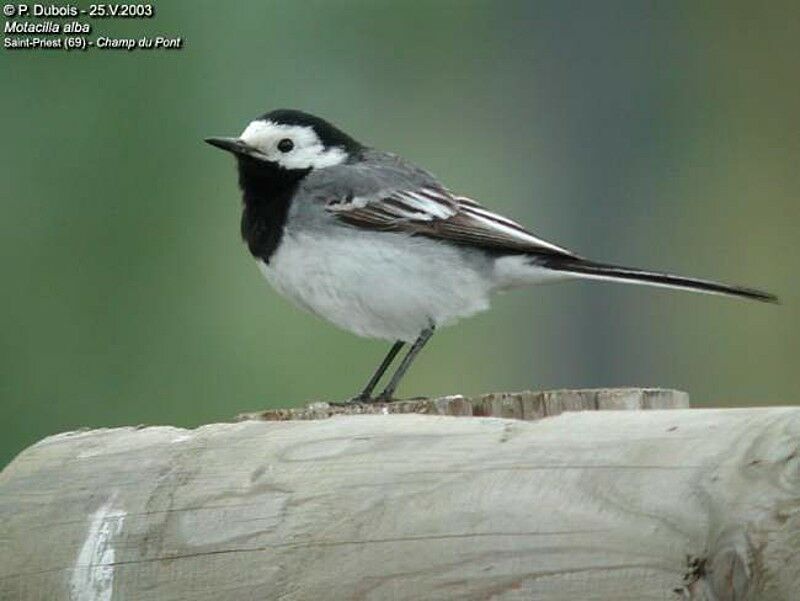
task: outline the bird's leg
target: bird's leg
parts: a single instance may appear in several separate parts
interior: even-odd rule
[[[399,383],[416,357],[434,333],[435,326],[431,326],[422,331],[405,356],[388,384],[381,394],[374,400],[378,401],[390,401]]]
[[[369,402],[374,388],[391,364],[406,342],[401,341],[397,341],[393,345],[361,393],[348,402]]]

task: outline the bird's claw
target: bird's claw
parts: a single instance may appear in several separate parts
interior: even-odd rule
[[[358,404],[367,404],[386,403],[393,402],[395,399],[390,396],[382,394],[374,397],[363,394],[359,394],[345,401],[339,402],[331,402],[330,405],[342,407]]]

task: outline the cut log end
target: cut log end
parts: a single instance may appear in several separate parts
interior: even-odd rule
[[[435,398],[420,398],[387,402],[342,404],[323,402],[314,402],[300,408],[270,409],[239,414],[235,421],[259,420],[264,421],[283,421],[325,419],[337,415],[381,414],[417,414],[513,418],[529,421],[550,417],[569,411],[683,409],[689,408],[689,397],[687,393],[677,390],[656,388],[610,388],[543,391],[532,391],[491,393],[473,397],[454,395]]]

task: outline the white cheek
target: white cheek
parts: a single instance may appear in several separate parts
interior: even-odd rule
[[[296,148],[288,153],[284,153],[276,159],[278,163],[287,168],[323,168],[339,164],[345,161],[347,157],[346,152],[340,148],[336,147],[324,150],[320,144],[315,146],[303,148],[304,147]]]
[[[257,120],[250,123],[240,135],[240,139],[246,143],[258,149],[268,158],[289,169],[321,168],[343,163],[347,158],[347,154],[342,148],[336,147],[325,149],[315,132],[311,127],[280,124],[262,120]],[[280,152],[277,148],[278,141],[285,138],[291,139],[294,144],[294,149],[287,153]]]

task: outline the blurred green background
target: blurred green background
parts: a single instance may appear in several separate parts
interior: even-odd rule
[[[3,120],[0,327],[0,465],[42,436],[68,429],[141,423],[189,426],[229,418],[241,411],[347,397],[359,389],[386,350],[386,343],[358,339],[294,308],[267,287],[238,237],[239,203],[233,160],[202,143],[203,136],[237,134],[251,118],[273,107],[298,107],[325,116],[366,143],[401,153],[437,173],[448,185],[526,223],[539,235],[596,259],[748,284],[777,292],[785,304],[775,307],[706,296],[595,283],[564,284],[517,291],[497,298],[492,311],[439,333],[404,382],[402,396],[564,387],[661,386],[688,390],[695,406],[780,404],[800,401],[800,281],[797,276],[800,235],[800,8],[796,2],[338,2],[159,1],[154,21],[94,21],[95,34],[142,36],[163,33],[186,38],[183,51],[61,53],[0,51]]]

